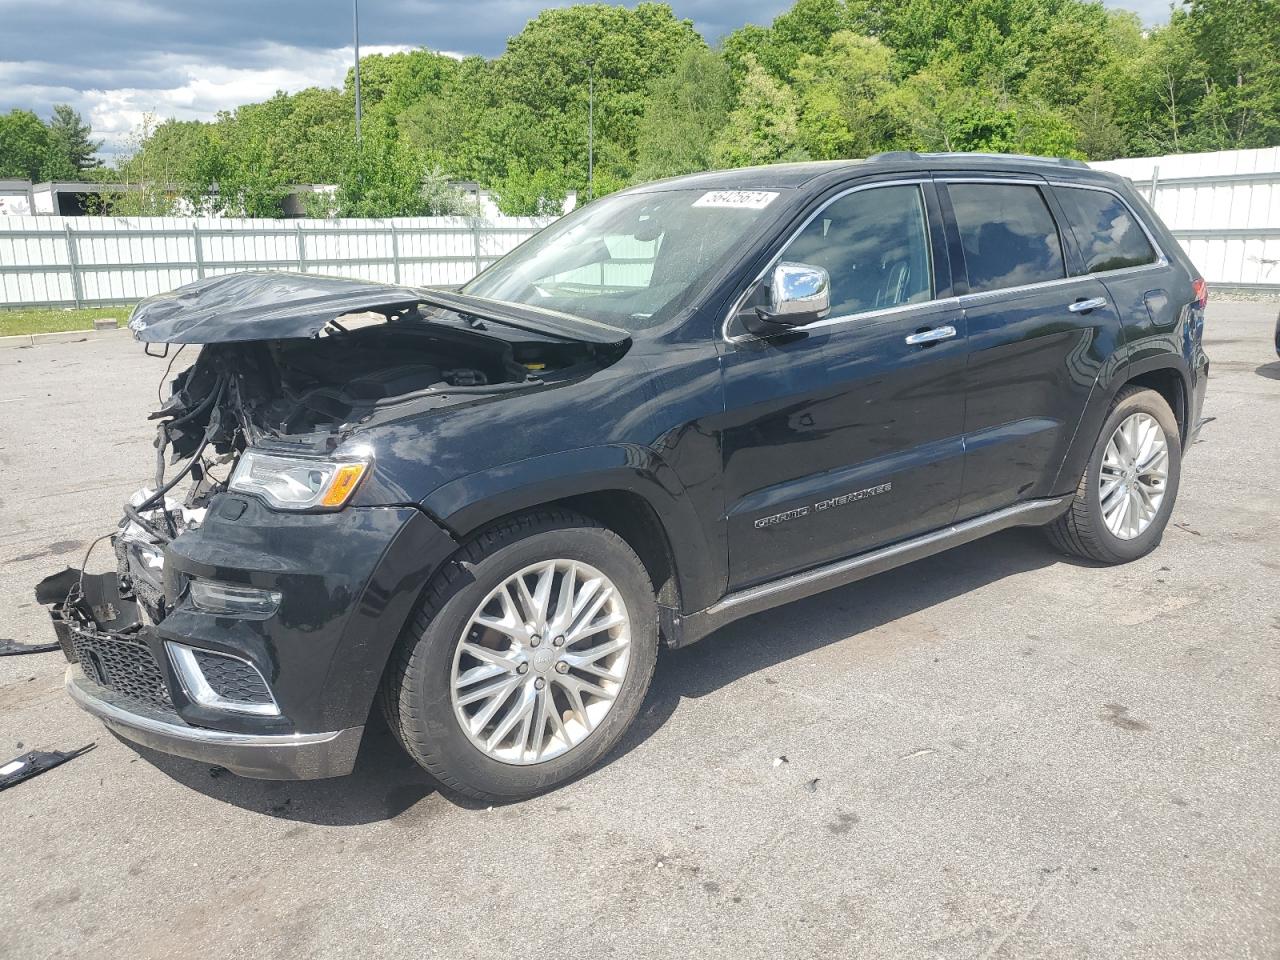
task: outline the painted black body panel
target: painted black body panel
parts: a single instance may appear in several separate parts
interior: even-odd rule
[[[925,347],[905,345],[904,337],[919,329],[945,324],[964,326],[958,306],[942,303],[802,334],[789,342],[734,344],[724,357],[726,410],[721,427],[731,590],[945,525],[953,519],[962,486],[964,405],[954,401],[964,391],[965,347],[962,328],[959,338]],[[829,507],[821,504],[889,483],[887,492]],[[796,509],[807,513],[771,524],[769,518]]]
[[[245,732],[319,732],[363,725],[387,656],[427,578],[456,548],[456,542],[414,507],[353,508],[330,514],[286,514],[269,510],[255,499],[223,496],[215,500],[202,527],[173,541],[165,553],[166,593],[181,598],[185,579],[195,576],[275,590],[283,595],[278,613],[265,620],[215,616],[195,610],[185,599],[153,630],[153,651],[163,668],[170,671],[170,686],[178,712],[189,724]],[[239,716],[203,709],[187,701],[159,644],[164,638],[237,654],[254,664],[271,685],[282,714],[279,718]],[[241,500],[247,508],[233,520],[223,515],[223,503]]]
[[[156,628],[155,643],[166,637],[246,657],[268,678],[282,708],[283,718],[213,716],[174,696],[184,720],[234,731],[329,731],[363,724],[390,651],[425,584],[465,539],[496,518],[557,501],[604,493],[643,502],[656,518],[673,562],[676,588],[662,625],[668,642],[694,639],[741,615],[888,567],[1007,525],[1050,520],[1074,490],[1112,398],[1132,376],[1159,370],[1175,370],[1185,387],[1188,432],[1197,424],[1208,370],[1201,343],[1204,314],[1193,302],[1194,268],[1132,190],[1114,177],[1079,168],[1027,162],[903,157],[877,162],[794,165],[701,175],[679,181],[682,187],[779,190],[776,214],[673,321],[633,334],[629,348],[578,375],[431,409],[389,407],[351,431],[331,453],[370,455],[373,466],[346,509],[333,513],[281,513],[250,497],[219,498],[198,531],[175,538],[166,552],[167,593],[180,599],[185,576],[203,576],[282,591],[281,611],[268,621],[212,617],[182,603]],[[871,180],[924,183],[936,300],[762,341],[726,329],[728,315],[807,216],[841,192]],[[1071,278],[1022,290],[969,295],[962,248],[937,178],[994,174],[1046,182],[1065,177],[1117,190],[1146,218],[1170,262],[1122,274],[1083,276],[1071,241],[1063,243]],[[956,327],[956,337],[923,347],[904,343],[906,335],[945,324]],[[317,317],[298,313],[287,336],[311,336]],[[1083,314],[1068,311],[1071,302],[1098,297],[1106,303]],[[230,498],[247,504],[234,520],[218,510]]]
[[[1070,282],[1016,293],[983,294],[966,303],[965,314],[969,335],[965,427],[965,479],[958,517],[964,519],[1026,499],[1049,496],[1056,476],[1107,358],[1116,351],[1120,319],[1110,302],[1087,313],[1072,313],[1067,309],[1073,301],[1108,297],[1101,281],[1082,276]]]

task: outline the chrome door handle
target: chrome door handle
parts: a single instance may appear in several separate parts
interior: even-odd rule
[[[1082,300],[1071,303],[1068,307],[1069,311],[1075,313],[1083,312],[1099,308],[1105,307],[1107,303],[1107,299],[1100,297]]]
[[[905,336],[905,343],[909,345],[921,345],[949,339],[958,335],[955,327],[951,325],[946,325]]]

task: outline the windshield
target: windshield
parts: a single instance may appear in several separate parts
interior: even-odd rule
[[[658,325],[687,305],[722,261],[742,248],[744,239],[765,216],[781,205],[778,192],[751,190],[673,190],[658,192],[623,194],[603,198],[551,225],[468,283],[462,290],[466,294],[553,310],[597,320],[631,331]]]

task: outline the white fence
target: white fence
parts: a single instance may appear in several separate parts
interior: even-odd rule
[[[1280,293],[1280,147],[1120,160],[1095,163],[1090,165],[1129,177],[1152,204],[1212,286]]]
[[[91,306],[132,302],[200,278],[253,269],[302,271],[416,285],[461,283],[543,227],[549,220],[528,218],[501,218],[496,221],[444,218],[301,220],[0,216],[0,306]]]
[[[131,302],[203,277],[251,269],[294,270],[419,285],[463,282],[550,221],[526,218],[475,221],[458,218],[423,218],[319,220],[222,220],[25,216],[0,216],[0,306],[86,306]],[[1092,166],[1128,176],[1143,190],[1208,281],[1219,287],[1280,292],[1280,148],[1105,161]]]

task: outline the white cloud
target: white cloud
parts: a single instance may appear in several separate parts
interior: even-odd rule
[[[43,115],[54,102],[67,102],[80,111],[93,128],[95,138],[104,140],[102,153],[109,156],[124,151],[133,132],[139,128],[149,113],[156,122],[170,118],[182,120],[210,120],[221,110],[267,99],[278,91],[295,92],[310,87],[341,87],[353,59],[353,47],[324,50],[305,49],[278,44],[265,44],[257,51],[260,67],[233,67],[187,54],[155,53],[137,65],[153,76],[172,77],[172,85],[153,87],[82,88],[25,82],[20,77],[50,76],[54,65],[28,61],[0,62],[0,88],[6,89],[5,99],[30,105]],[[361,45],[361,55],[401,52],[413,48],[406,45]]]

